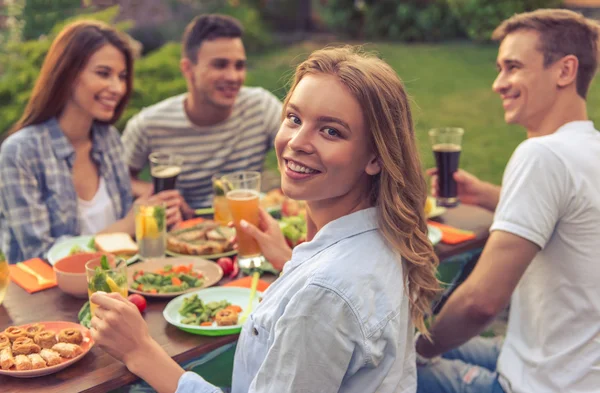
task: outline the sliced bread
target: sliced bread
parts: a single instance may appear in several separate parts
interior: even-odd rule
[[[135,255],[138,251],[138,246],[127,233],[119,232],[114,233],[100,234],[95,235],[95,246],[98,251],[110,253],[116,255]]]

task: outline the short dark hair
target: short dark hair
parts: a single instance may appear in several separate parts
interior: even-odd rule
[[[577,72],[576,87],[578,95],[585,99],[591,82],[596,72],[598,65],[598,48],[599,26],[597,22],[586,18],[580,14],[572,11],[560,9],[541,9],[532,12],[517,14],[503,22],[495,30],[492,35],[492,39],[501,42],[507,35],[520,30],[527,30],[539,32],[540,38],[540,46],[538,50],[544,55],[544,66],[547,67],[563,57],[571,54],[578,58],[579,64]]]
[[[213,40],[219,38],[241,38],[243,34],[243,28],[240,22],[236,19],[227,15],[213,14],[204,14],[196,17],[188,24],[184,32],[182,40],[182,56],[196,63],[198,51],[205,40]]]

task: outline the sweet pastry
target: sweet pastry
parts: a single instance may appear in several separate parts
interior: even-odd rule
[[[32,369],[36,369],[47,368],[46,363],[42,357],[39,354],[36,353],[27,355],[32,364]]]
[[[26,355],[34,353],[39,353],[41,349],[39,345],[35,344],[31,338],[27,337],[19,337],[13,342],[12,349],[14,355]]]
[[[41,350],[40,355],[44,360],[46,363],[48,367],[60,364],[61,363],[61,359],[59,354],[53,350],[45,348]]]
[[[42,331],[37,334],[34,338],[34,342],[42,348],[45,348],[50,349],[59,341],[57,341],[55,333],[50,331]]]
[[[52,347],[52,350],[57,352],[61,357],[68,358],[73,358],[78,356],[83,353],[82,349],[79,345],[68,343],[59,342]]]
[[[0,333],[0,350],[4,348],[9,347],[11,346],[11,342],[7,335],[3,333]]]
[[[5,335],[9,338],[11,342],[14,342],[17,338],[21,337],[25,337],[28,335],[27,334],[25,330],[18,327],[12,326],[7,328],[4,332]]]
[[[17,371],[31,370],[33,366],[31,360],[25,355],[16,355],[15,358],[15,364]]]
[[[59,332],[58,337],[58,341],[61,342],[67,343],[76,344],[78,345],[82,343],[83,339],[82,333],[77,329],[73,328],[67,328],[69,329],[64,329]]]
[[[6,347],[0,350],[0,368],[2,368],[2,370],[8,370],[13,366],[15,365],[15,360],[13,356],[12,351],[10,347]]]
[[[34,324],[25,329],[27,337],[34,338],[36,334],[44,330],[44,325],[40,324]]]

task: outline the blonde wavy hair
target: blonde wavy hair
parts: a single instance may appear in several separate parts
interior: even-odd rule
[[[404,280],[409,297],[412,322],[418,330],[428,335],[424,317],[430,311],[433,300],[440,288],[436,275],[438,261],[427,235],[427,227],[424,209],[427,195],[427,185],[424,177],[416,144],[409,99],[402,83],[395,71],[381,59],[363,52],[360,47],[345,46],[317,50],[298,66],[289,91],[284,103],[285,108],[297,85],[304,76],[310,74],[326,74],[336,76],[345,85],[361,106],[366,127],[371,132],[370,139],[381,165],[381,172],[374,176],[370,196],[372,205],[376,207],[380,230],[387,242],[403,259]]]

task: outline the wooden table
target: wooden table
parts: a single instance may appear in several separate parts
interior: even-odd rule
[[[129,372],[121,363],[115,360],[98,347],[94,347],[82,360],[62,371],[48,376],[30,379],[20,379],[0,376],[0,393],[30,393],[34,392],[55,393],[67,393],[76,392],[97,393],[109,391],[136,381],[137,377]],[[29,294],[14,283],[10,283],[4,304],[0,307],[0,331],[12,325],[20,325],[33,322],[57,320],[77,322],[77,313],[86,300],[79,300],[63,293],[57,288],[50,289],[33,294]],[[188,334],[168,324],[162,316],[162,312],[167,302],[148,299],[148,307],[144,315],[152,336],[170,356],[180,363],[191,360],[236,340],[239,336],[209,337]],[[492,214],[482,209],[468,206],[460,206],[446,212],[438,221],[464,229],[476,231],[477,239],[454,246],[444,245],[436,245],[436,253],[443,259],[483,246],[488,236],[488,230],[491,224]],[[266,276],[262,279],[273,281],[275,276]]]

